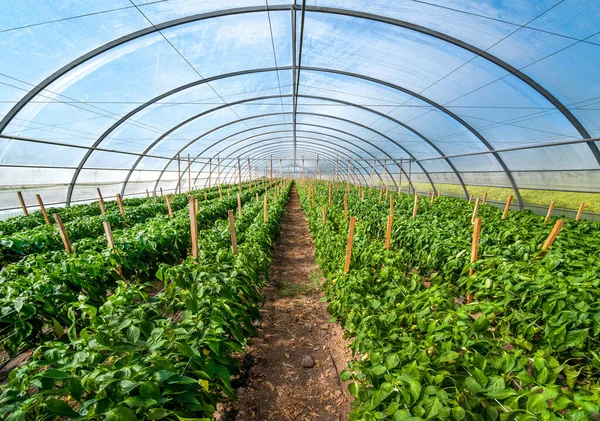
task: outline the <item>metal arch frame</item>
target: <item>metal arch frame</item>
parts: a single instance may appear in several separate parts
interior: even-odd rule
[[[347,157],[351,159],[350,153],[356,156],[360,159],[361,155],[357,152],[345,146],[325,139],[314,138],[309,136],[297,136],[297,138],[313,140],[318,141],[316,142],[304,141],[304,143],[310,144],[316,146],[320,146],[319,142],[332,145],[348,152],[343,154]],[[222,159],[226,159],[243,149],[250,146],[256,146],[258,142],[268,142],[274,140],[289,139],[289,136],[280,136],[282,137],[277,137],[265,139],[246,145],[244,145],[233,151],[224,158]],[[206,167],[206,164],[198,171],[198,175],[194,179],[194,185],[201,174]],[[247,139],[243,139],[230,145],[222,150],[225,150]],[[364,152],[366,152],[363,148],[357,145],[347,142],[351,145]],[[337,137],[317,132],[307,132],[327,136],[335,138]],[[377,170],[377,175],[382,182],[384,181],[381,175]],[[391,178],[394,179],[388,171],[386,171]],[[279,131],[282,132],[289,132],[289,130],[285,131]],[[304,133],[305,131],[297,131]],[[363,166],[360,168],[367,168]],[[215,171],[211,171],[211,173]]]
[[[347,143],[366,153],[368,153],[365,149],[358,145],[333,135],[326,133],[316,131],[298,130],[296,132],[315,134],[328,137],[343,142],[343,145]],[[240,143],[256,137],[278,133],[288,133],[290,130],[277,130],[279,131],[266,132],[240,139],[220,150],[220,153]],[[364,140],[359,137],[343,131],[334,129],[330,129],[332,130],[352,136],[360,140]],[[325,143],[330,143],[335,146],[350,150],[336,143],[329,142],[324,139],[321,140]],[[389,155],[376,146],[365,140],[364,142],[379,150],[388,156]],[[223,139],[214,143],[205,149],[209,149],[225,140]],[[389,170],[386,171],[394,183],[395,186],[398,187]],[[160,175],[153,190],[156,190],[161,177]],[[207,167],[205,162],[203,166],[199,171],[199,174]],[[199,177],[197,175],[193,182],[195,183]],[[358,157],[360,155],[353,151]],[[381,163],[380,159],[376,160]],[[181,183],[182,176],[179,181]],[[204,152],[203,150],[200,154]],[[192,161],[193,164],[195,161]]]
[[[25,105],[55,81],[74,68],[103,53],[123,44],[149,34],[162,30],[185,24],[218,17],[249,13],[272,11],[298,10],[300,6],[294,5],[261,6],[237,8],[192,15],[162,23],[148,28],[142,29],[116,39],[94,49],[72,61],[53,73],[37,85],[12,107],[0,123],[0,134],[4,131],[7,126]],[[497,57],[470,44],[441,32],[419,25],[388,17],[344,9],[323,7],[307,6],[305,10],[312,12],[326,13],[370,20],[397,26],[427,35],[455,45],[489,61],[505,70],[522,81],[547,100],[568,120],[584,139],[591,139],[590,135],[581,122],[553,95],[534,80],[509,64]],[[600,166],[600,152],[593,141],[586,142]],[[521,206],[520,196],[516,190],[517,197]]]
[[[331,145],[348,152],[341,153],[347,158],[352,158],[351,154],[361,159],[361,155],[357,152],[347,147],[325,139],[321,139],[308,136],[297,136],[297,139],[304,139],[302,143],[312,145],[316,148],[321,146],[321,143]],[[250,144],[242,146],[229,154],[222,159],[236,159],[234,158],[230,158],[233,154],[246,147],[250,146],[254,146],[259,142],[255,142]],[[290,136],[281,136],[277,137],[273,137],[259,140],[262,142],[269,142],[275,140],[290,139]],[[194,179],[194,185],[199,179],[200,175],[207,166],[203,166],[198,172],[198,173]],[[383,182],[383,178],[379,172],[376,173],[379,179]],[[210,172],[211,175],[215,172],[214,165]],[[357,148],[364,151],[362,148],[358,147]],[[312,143],[311,140],[317,141]],[[356,145],[352,144],[351,145],[356,147]],[[329,150],[325,149],[326,153]],[[204,185],[206,187],[206,180]],[[354,164],[357,161],[353,161]]]
[[[300,142],[311,146],[303,149],[313,152],[322,154],[330,159],[335,159],[334,155],[326,149],[318,149],[321,148],[326,148],[318,143],[307,141]],[[356,179],[360,184],[360,177],[366,184],[367,182],[366,174],[368,176],[368,169],[363,165],[356,165],[356,161],[354,161],[353,166],[358,172],[352,174],[354,179]],[[271,147],[262,148],[262,151],[269,153],[287,150],[287,147],[282,146],[278,143],[267,145]],[[258,152],[260,146],[255,143],[253,144],[245,145],[227,155],[228,158],[240,151],[249,147],[253,147],[248,153]],[[231,172],[236,170],[230,168],[226,173],[227,177]],[[342,153],[347,159],[352,157],[346,153]],[[348,150],[351,153],[357,156],[361,156],[358,153]],[[293,160],[293,158],[286,158],[278,157],[281,159]],[[269,139],[266,141],[274,141],[278,140],[274,138],[273,139]],[[244,156],[244,159],[248,158],[252,159],[254,157]],[[246,174],[247,170],[242,173]],[[331,165],[332,169],[333,165]]]
[[[368,170],[363,166],[359,167],[355,166],[354,168],[357,172],[352,171],[351,178],[353,183],[361,184],[361,180],[366,183],[367,181],[366,175]],[[303,149],[309,152],[322,155],[330,160],[335,159],[333,155],[326,149],[317,149],[322,147],[316,143],[311,146],[304,146]],[[279,153],[289,149],[282,146],[270,145],[271,147],[264,149],[267,154]],[[227,177],[226,181],[231,183],[235,178],[235,170],[229,169],[225,175]],[[293,158],[283,158],[281,154],[279,157],[273,159],[289,160],[293,160]],[[327,163],[327,167],[333,171],[335,167],[331,163]],[[242,170],[242,174],[247,175],[247,169]],[[254,148],[250,153],[257,151]],[[348,155],[342,154],[343,156],[348,157]],[[257,159],[253,157],[249,159]]]
[[[383,150],[369,141],[349,132],[332,127],[308,123],[299,123],[302,125],[322,128],[345,134],[345,135],[350,136],[367,144],[376,149],[393,161],[392,165],[396,163],[396,160],[389,155],[389,153]],[[365,129],[370,130],[395,144],[408,153],[411,158],[415,157],[390,138],[383,134],[367,126],[340,117],[325,115],[318,113],[308,113],[300,112],[299,115],[311,115],[338,120],[354,124]],[[213,143],[199,153],[191,163],[195,163],[203,153],[225,140],[226,138]],[[419,165],[427,176],[435,192],[435,187],[426,170],[420,165]],[[335,137],[326,133],[319,133],[320,134],[336,138]],[[158,178],[156,186],[162,176],[162,172]],[[337,138],[343,142],[351,143],[343,139]],[[381,158],[375,159],[381,164]],[[170,164],[171,160],[165,167],[165,170]],[[206,163],[204,163],[202,170],[206,167]],[[392,176],[395,186],[398,187],[395,181]],[[233,145],[239,143],[238,141],[232,144]],[[362,150],[366,153],[368,152],[359,147]]]

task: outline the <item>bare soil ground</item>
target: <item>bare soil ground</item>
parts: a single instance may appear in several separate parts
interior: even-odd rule
[[[347,385],[339,381],[339,373],[345,369],[351,356],[341,328],[337,323],[330,323],[325,303],[320,302],[322,277],[315,260],[315,248],[294,187],[283,218],[280,242],[275,246],[270,273],[271,282],[263,291],[266,296],[265,307],[261,309],[262,323],[259,329],[260,336],[251,340],[246,349],[252,360],[246,357],[242,363],[251,364],[247,383],[238,389],[239,401],[226,404],[225,412],[219,417],[224,420],[248,421],[287,420],[310,421],[346,421],[352,399],[347,390]]]

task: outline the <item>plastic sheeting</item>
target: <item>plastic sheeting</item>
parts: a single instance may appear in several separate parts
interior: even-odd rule
[[[494,0],[365,1],[351,0],[265,1],[103,0],[85,2],[70,0],[6,0],[0,6],[0,217],[11,215],[19,206],[15,191],[23,191],[26,202],[33,205],[35,192],[54,205],[94,200],[99,186],[105,194],[145,195],[145,190],[174,189],[177,185],[177,155],[182,159],[182,183],[187,183],[187,155],[195,186],[205,185],[209,174],[208,157],[216,180],[217,156],[221,157],[224,181],[237,177],[237,157],[252,158],[254,177],[266,174],[272,155],[277,175],[280,161],[286,172],[302,173],[301,156],[305,156],[305,174],[314,176],[317,153],[323,175],[333,175],[337,156],[339,173],[344,175],[349,157],[355,182],[369,184],[374,159],[378,182],[399,187],[401,158],[406,188],[408,159],[412,160],[411,180],[423,189],[463,192],[482,186],[505,188],[519,196],[519,189],[545,189],[600,194],[600,154],[595,137],[600,136],[600,79],[596,71],[600,62],[599,2],[591,0],[498,1]]]

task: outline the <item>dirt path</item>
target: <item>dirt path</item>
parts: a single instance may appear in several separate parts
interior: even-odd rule
[[[275,246],[270,273],[271,284],[265,288],[266,302],[262,311],[262,321],[259,338],[252,339],[246,350],[252,356],[253,364],[250,372],[248,385],[238,389],[239,401],[235,403],[231,415],[237,414],[236,421],[296,420],[301,421],[345,421],[350,407],[351,397],[339,380],[338,373],[345,369],[351,353],[346,347],[340,325],[330,323],[325,304],[320,302],[322,295],[320,288],[322,278],[315,260],[315,248],[294,187],[283,218],[280,243]]]

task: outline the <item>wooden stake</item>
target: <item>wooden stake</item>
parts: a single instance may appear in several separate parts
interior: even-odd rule
[[[477,215],[480,204],[480,200],[479,196],[476,200],[476,201],[474,209],[472,216],[472,223],[474,223],[476,218],[477,218]]]
[[[242,191],[241,182],[242,178],[241,177],[241,169],[240,158],[238,158],[238,191],[240,192]]]
[[[478,259],[478,254],[479,244],[481,229],[481,218],[476,218],[474,222],[473,236],[472,239],[471,257],[470,262],[473,263]],[[474,270],[471,267],[469,274],[471,277],[474,273]]]
[[[438,190],[437,197],[440,197],[441,195],[441,190]]]
[[[514,196],[510,195],[507,200],[503,214],[501,219],[505,219],[507,216],[509,211],[510,205],[512,201],[513,197]]]
[[[581,217],[584,207],[585,203],[583,202],[581,202],[576,216],[575,221],[580,221]]]
[[[118,192],[116,195],[116,199],[120,212],[123,215],[121,216],[125,216],[125,214],[123,205],[122,201],[121,196]]]
[[[471,204],[473,199],[473,195],[471,194],[469,198],[469,199],[468,203]]]
[[[542,250],[546,250],[550,247],[552,246],[563,226],[564,222],[564,220],[560,219],[558,220],[557,220],[552,230],[542,247]]]
[[[548,211],[546,217],[544,221],[544,223],[547,223],[551,216],[555,205],[555,201],[552,201],[550,205],[549,206]]]
[[[191,184],[191,158],[189,152],[188,154],[188,170],[187,168],[188,176],[188,193],[191,192],[192,189]]]
[[[315,189],[314,185],[311,185],[311,190],[310,188],[311,193],[312,205],[313,208],[315,205]]]
[[[379,195],[378,204],[381,203],[382,196],[383,192],[383,188],[380,188],[379,191],[380,192]]]
[[[325,225],[326,223],[326,207],[324,206],[322,206],[322,224]]]
[[[165,198],[168,211],[169,217],[172,218],[173,216],[173,214],[172,207],[171,207],[169,195],[166,195]]]
[[[219,183],[218,188],[220,201],[221,200],[223,199],[222,194],[221,184]]]
[[[412,218],[415,219],[417,215],[418,206],[419,196],[417,192],[415,192],[414,204],[413,209],[413,213]]]
[[[103,225],[108,246],[112,249],[114,248],[114,239],[111,227],[109,221],[103,221]]]
[[[61,217],[59,214],[53,214],[53,217],[55,221],[65,249],[68,253],[73,253],[73,249],[66,230]]]
[[[150,197],[149,192],[148,188],[147,190],[146,188],[147,197],[149,198]]]
[[[344,207],[344,219],[347,219],[348,215],[347,200],[347,194],[344,194],[344,199],[343,203]]]
[[[347,247],[346,252],[344,269],[344,273],[348,273],[350,266],[351,257],[352,251],[352,247],[356,218],[351,216],[350,221],[348,239]]]
[[[17,193],[22,209],[25,216],[29,215],[28,210],[25,204],[21,191],[17,191]]]
[[[394,214],[394,198],[391,194],[390,196],[389,209],[389,213],[393,218]]]
[[[265,223],[267,222],[267,218],[268,214],[267,207],[268,195],[266,194],[264,195],[263,206],[263,219]]]
[[[388,251],[390,247],[391,238],[391,234],[393,222],[393,215],[389,215],[388,218],[387,223],[386,234],[385,243],[385,247]]]
[[[195,260],[198,258],[198,231],[196,213],[197,215],[196,199],[190,196],[189,201],[189,213],[190,219],[191,241],[191,247],[192,255]]]
[[[105,209],[103,197],[101,192],[99,188],[97,188],[97,192],[99,197],[99,204],[102,216],[103,215],[105,214]]]
[[[434,202],[435,196],[435,192],[433,192],[431,196],[431,202],[429,203],[433,204]]]
[[[160,187],[160,194],[162,198],[164,196],[162,187]]]
[[[153,191],[153,196],[154,202],[157,202],[157,198],[156,191]]]
[[[50,221],[41,197],[39,194],[37,194],[35,195],[41,210],[42,214],[47,225],[51,225],[51,223]]]
[[[242,212],[241,199],[239,192],[237,195],[238,211],[238,216],[240,217],[242,216]]]
[[[236,234],[234,217],[233,210],[228,210],[228,216],[230,228],[230,232],[232,245],[232,250],[234,255],[238,255]]]
[[[486,191],[484,194],[483,198],[482,205],[485,205],[486,204],[488,192]]]
[[[332,186],[333,185],[329,184],[329,205],[331,208],[332,204]]]

